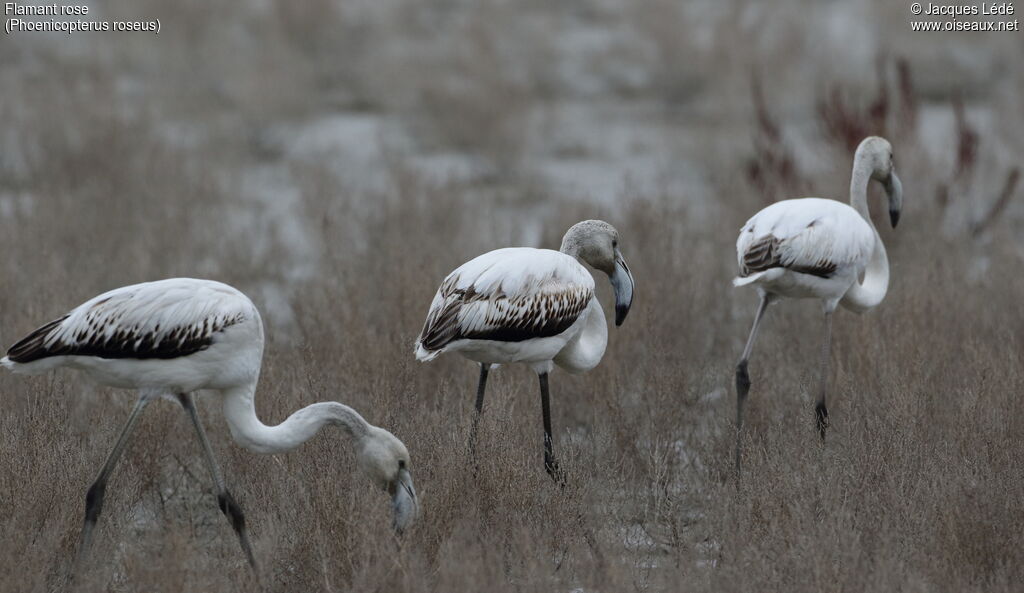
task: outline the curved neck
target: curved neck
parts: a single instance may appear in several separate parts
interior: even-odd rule
[[[270,426],[263,424],[257,417],[254,404],[255,382],[253,384],[224,391],[224,413],[233,438],[242,446],[259,453],[274,453],[287,451],[300,445],[313,437],[326,425],[339,426],[352,440],[357,442],[365,438],[369,431],[369,424],[352,408],[336,402],[321,402],[299,409],[278,425]]]
[[[556,364],[570,372],[579,373],[595,368],[602,358],[607,346],[608,329],[603,309],[595,295],[590,301],[584,326],[576,336],[562,348],[554,360]]]
[[[850,186],[850,204],[868,223],[873,225],[870,215],[867,198],[868,186],[872,178],[872,168],[868,159],[864,158],[857,158],[854,163]]]
[[[851,287],[842,298],[841,303],[844,308],[858,313],[862,313],[880,304],[886,295],[889,281],[889,267],[885,248],[877,232],[873,229],[875,236],[875,247],[870,260],[865,270],[863,282],[854,281]]]
[[[850,204],[868,224],[875,236],[875,245],[870,259],[864,271],[864,278],[862,282],[856,280],[840,301],[842,307],[860,313],[879,305],[886,295],[889,281],[889,268],[886,250],[871,219],[867,199],[868,186],[871,180],[872,171],[868,159],[856,159],[854,165],[850,188]]]

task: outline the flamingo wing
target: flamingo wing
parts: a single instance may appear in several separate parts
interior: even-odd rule
[[[486,253],[461,266],[446,277],[435,295],[422,331],[416,343],[417,358],[431,360],[449,344],[457,340],[468,339],[514,342],[557,335],[567,330],[578,319],[594,296],[594,282],[589,272],[572,257],[557,251],[525,248],[507,248]]]
[[[870,227],[853,208],[839,202],[816,198],[780,201],[764,209],[749,220],[741,230],[737,243],[737,255],[741,278],[774,268],[781,268],[825,278],[831,277],[838,269],[852,265],[862,268],[869,259],[874,247],[874,234]]]
[[[62,316],[38,328],[9,349],[6,359],[15,363],[26,363],[54,356],[90,356],[102,358],[169,359],[188,355],[208,348],[225,329],[256,316],[255,308],[246,296],[226,285],[211,281],[187,279],[172,279],[119,288],[97,296]]]

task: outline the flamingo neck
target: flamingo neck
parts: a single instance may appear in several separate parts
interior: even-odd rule
[[[234,440],[246,448],[258,453],[275,453],[288,451],[300,445],[313,437],[326,425],[338,426],[355,442],[362,441],[369,434],[369,424],[352,408],[336,402],[319,402],[299,409],[278,425],[270,426],[263,424],[256,414],[254,402],[255,386],[255,382],[248,386],[224,390],[224,413]]]
[[[867,198],[868,190],[868,186],[872,178],[872,168],[869,159],[865,158],[857,158],[854,163],[850,186],[850,205],[874,228],[870,215]]]
[[[889,266],[885,248],[877,232],[873,229],[875,236],[875,247],[870,260],[865,270],[863,281],[859,282],[855,281],[851,287],[842,298],[841,303],[844,308],[858,313],[862,313],[880,304],[886,295],[889,281]]]
[[[871,164],[867,158],[857,158],[854,164],[850,188],[850,204],[868,224],[875,236],[875,245],[870,259],[864,271],[863,281],[855,281],[840,302],[843,307],[858,313],[862,313],[880,304],[886,295],[889,281],[889,267],[886,250],[871,219],[867,198],[868,186],[872,178]]]
[[[554,361],[561,367],[572,373],[581,373],[592,369],[600,362],[606,349],[608,332],[607,325],[603,310],[595,295],[589,303],[584,326],[578,334],[559,352]]]

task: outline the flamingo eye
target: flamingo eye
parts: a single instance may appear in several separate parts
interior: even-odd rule
[[[399,469],[404,469],[406,466],[406,462],[403,458],[398,461],[398,465]]]

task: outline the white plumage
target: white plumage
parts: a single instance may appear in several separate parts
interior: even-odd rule
[[[781,298],[815,298],[821,300],[825,316],[825,326],[818,397],[815,409],[818,431],[824,440],[828,423],[826,397],[832,314],[838,304],[856,312],[863,312],[880,304],[888,291],[889,269],[886,250],[871,220],[867,202],[867,189],[871,179],[880,182],[888,193],[890,218],[893,228],[898,221],[902,205],[902,187],[895,170],[891,144],[883,138],[869,137],[860,144],[855,154],[850,189],[850,205],[818,198],[809,198],[781,201],[765,208],[750,218],[740,231],[736,246],[740,274],[734,281],[735,286],[755,286],[760,296],[760,303],[747,342],[736,368],[737,422],[735,461],[738,472],[740,465],[740,437],[743,417],[742,409],[751,385],[747,367],[758,329],[769,304]]]
[[[804,198],[778,202],[765,208],[749,219],[740,232],[736,245],[738,263],[741,270],[748,273],[735,279],[734,286],[757,283],[780,295],[794,297],[840,298],[867,266],[875,246],[875,230],[851,206],[832,200],[817,198]],[[761,258],[751,258],[751,247],[760,242],[766,246]],[[750,271],[750,263],[761,269]]]
[[[616,294],[616,326],[622,323],[632,302],[633,279],[618,247],[618,233],[610,224],[600,221],[584,221],[571,227],[563,239],[560,251],[528,248],[506,248],[485,253],[460,266],[445,278],[433,299],[414,349],[418,360],[428,361],[445,352],[456,352],[480,364],[476,409],[478,416],[482,409],[487,376],[492,364],[526,363],[539,375],[545,436],[545,469],[554,477],[558,477],[553,455],[547,376],[555,364],[571,372],[583,372],[596,366],[603,357],[607,343],[607,328],[604,313],[594,294],[594,280],[582,261],[608,274]],[[473,434],[475,439],[476,419],[474,415]]]
[[[86,498],[86,515],[79,558],[88,546],[93,528],[101,510],[107,482],[141,413],[148,403],[159,396],[177,399],[188,413],[196,431],[217,490],[220,508],[229,518],[250,563],[255,567],[242,511],[229,492],[215,460],[193,400],[193,392],[203,389],[218,390],[223,398],[224,414],[235,441],[261,454],[281,452],[297,447],[328,425],[339,426],[353,441],[358,466],[372,481],[392,494],[395,529],[402,530],[413,521],[418,507],[409,466],[409,456],[404,444],[390,433],[366,422],[354,409],[336,402],[316,403],[296,411],[278,426],[264,425],[256,415],[254,401],[264,343],[263,326],[258,310],[244,294],[225,284],[207,280],[178,278],[123,287],[99,295],[28,335],[11,348],[0,364],[14,372],[32,374],[60,367],[79,369],[101,384],[139,390],[139,398],[114,447]]]
[[[47,338],[48,346],[61,342],[72,349],[88,343],[103,343],[127,356],[135,355],[149,343],[154,350],[166,350],[165,356],[187,352],[191,349],[190,342],[211,339],[228,326],[258,319],[256,309],[246,297],[231,287],[217,282],[188,279],[174,279],[141,284],[116,289],[98,296],[71,311]]]
[[[443,352],[459,351],[477,362],[496,364],[515,362],[547,364],[581,331],[589,314],[588,306],[594,296],[594,280],[588,271],[573,257],[554,250],[526,248],[505,248],[486,253],[462,265],[446,277],[432,301],[424,328],[416,344],[416,357],[422,361],[431,360]],[[595,366],[603,352],[606,341],[601,343],[588,362]],[[600,316],[603,325],[603,312],[598,306],[593,314]],[[587,368],[570,368],[581,372]]]
[[[117,387],[158,391],[171,395],[206,388],[218,389],[258,379],[263,345],[263,327],[258,311],[247,297],[230,286],[214,281],[177,278],[122,287],[92,298],[63,316],[41,327],[14,345],[0,363],[16,373],[36,374],[63,366],[82,369],[100,383]]]

